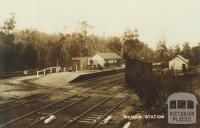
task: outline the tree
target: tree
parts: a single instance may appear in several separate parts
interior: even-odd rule
[[[150,61],[154,61],[155,59],[154,51],[150,48],[149,49],[148,45],[143,43],[143,47],[142,48],[138,53],[141,59],[142,58],[143,60]]]
[[[168,50],[166,46],[166,41],[164,39],[164,38],[158,42],[156,51],[157,55],[157,60],[160,61],[166,61],[167,59],[167,52]]]
[[[131,39],[130,40],[126,40],[124,43],[124,51],[123,55],[124,59],[139,59],[139,60],[143,59],[143,55],[142,57],[140,53],[144,45],[140,40],[136,39],[135,40]]]
[[[175,49],[174,49],[171,47],[169,47],[168,50],[168,59],[170,59],[174,57],[175,55]]]
[[[15,20],[15,16],[13,12],[11,15],[11,17],[4,21],[3,25],[1,26],[0,27],[0,39],[6,44],[12,43],[14,41],[15,37],[12,33],[11,35],[11,30],[12,32],[15,27],[16,21]]]
[[[33,45],[32,44],[28,44],[25,48],[23,54],[23,63],[25,67],[23,68],[29,68],[27,69],[34,68],[35,68],[37,64],[37,58],[38,60],[37,52]]]
[[[80,31],[81,35],[85,38],[87,36],[88,32],[89,28],[90,29],[94,27],[90,25],[86,22],[88,21],[80,21],[79,23]]]
[[[176,44],[174,51],[174,54],[177,55],[181,54],[181,50],[179,44]]]
[[[199,65],[200,63],[200,44],[199,46],[193,47],[191,49],[191,64],[194,65]]]
[[[124,41],[129,40],[133,40],[138,39],[139,36],[138,31],[137,29],[131,30],[130,28],[126,28],[128,29],[123,33],[123,37],[122,38]]]
[[[182,53],[185,58],[190,59],[191,58],[190,49],[189,42],[185,42],[183,45],[183,49]]]
[[[145,60],[143,59],[148,60],[150,58],[149,55],[153,56],[153,51],[149,49],[147,45],[146,45],[138,39],[139,36],[137,28],[136,30],[135,28],[133,32],[131,29],[128,29],[128,30],[124,32],[123,38],[122,38],[124,42],[123,51],[123,58],[126,59],[132,59]],[[153,58],[152,56],[151,58]]]
[[[117,53],[119,56],[121,53],[122,44],[120,42],[120,38],[116,37],[113,37],[109,39],[108,42],[107,47],[113,52]]]
[[[0,28],[4,33],[9,34],[10,34],[10,33],[15,27],[16,23],[15,18],[15,14],[13,13],[11,13],[11,17],[6,20],[3,25],[3,26],[0,27]]]
[[[4,68],[0,68],[3,70],[14,70],[16,66],[15,65],[17,61],[16,58],[17,58],[16,53],[15,44],[13,42],[15,38],[14,34],[11,33],[11,32],[15,27],[16,22],[15,21],[15,17],[13,13],[10,18],[5,21],[4,22],[2,26],[0,26],[0,37],[1,49],[0,66]]]

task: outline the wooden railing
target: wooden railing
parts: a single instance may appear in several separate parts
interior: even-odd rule
[[[37,77],[41,76],[40,75],[40,74],[43,75],[55,73],[59,72],[61,69],[60,67],[48,67],[50,68],[43,69],[39,71],[37,71]]]

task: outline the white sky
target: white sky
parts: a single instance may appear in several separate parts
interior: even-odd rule
[[[181,43],[185,41],[193,42],[190,45],[194,45],[200,42],[200,0],[0,0],[0,24],[7,18],[8,18],[11,12],[16,12],[17,29],[36,28],[41,31],[49,33],[65,32],[69,32],[77,30],[78,21],[83,20],[87,20],[89,24],[95,27],[93,31],[95,34],[102,35],[115,35],[119,36],[125,31],[127,27],[136,28],[139,30],[140,38],[143,42],[144,41],[153,47],[164,34],[167,41],[167,46],[173,46],[177,43]]]

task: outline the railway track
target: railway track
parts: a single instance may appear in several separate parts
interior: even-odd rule
[[[120,77],[125,75],[123,74],[125,73],[121,73],[119,74],[113,75],[101,77],[94,78],[86,80],[85,80],[78,82],[70,83],[67,85],[77,85],[75,86],[82,85],[80,86],[84,85],[87,85],[92,83],[101,81],[114,78],[120,76]]]
[[[12,109],[17,108],[21,106],[29,103],[34,102],[41,99],[46,98],[51,95],[43,94],[36,94],[34,95],[30,95],[32,96],[25,97],[20,100],[17,100],[14,102],[7,103],[0,105],[0,114],[2,114],[2,113]]]
[[[84,95],[79,96],[81,95],[74,95],[60,102],[56,103],[52,106],[44,107],[46,108],[39,111],[34,115],[33,113],[31,114],[29,114],[31,115],[27,118],[23,120],[34,119],[36,118],[40,120],[33,121],[35,122],[32,121],[28,122],[29,121],[24,121],[28,124],[26,125],[23,121],[22,126],[28,126],[24,128],[29,128],[34,126],[38,124],[38,123],[42,123],[42,121],[43,121],[52,115],[59,114],[57,113],[61,112],[66,109],[72,106],[73,105],[77,104],[84,101],[89,98],[91,98],[91,95],[88,96],[88,94],[82,94]],[[95,91],[95,89],[93,94],[96,93],[101,93],[99,92],[104,91],[108,89],[108,88],[112,88],[113,86],[114,85],[107,87],[106,87],[99,89],[98,87],[98,91]],[[40,119],[38,118],[38,117],[45,117]],[[83,93],[85,93],[84,91]],[[32,122],[34,123],[31,123]]]
[[[107,98],[107,95],[102,98],[97,98],[100,100],[95,100],[91,103],[88,103],[92,100],[95,99],[94,96],[90,95],[89,96],[85,98],[87,99],[80,100],[77,102],[71,103],[70,105],[66,105],[62,108],[63,107],[59,107],[59,109],[54,111],[55,112],[51,112],[53,111],[52,109],[47,110],[49,111],[47,112],[46,111],[45,109],[42,113],[50,113],[49,114],[49,115],[43,119],[36,121],[24,128],[52,128],[59,127],[63,124],[64,124],[65,119],[68,114],[69,116],[71,112],[75,112],[72,114],[78,115],[76,114],[75,110],[76,112],[77,107],[78,109],[83,106],[85,106],[83,102],[86,102],[86,104],[91,104],[89,105],[93,106],[99,103],[99,101],[105,100],[104,99],[106,96]],[[57,121],[52,124],[48,125],[49,124],[44,124],[44,119],[46,119],[52,115],[55,115],[57,119]],[[101,92],[102,90],[103,92],[107,91],[108,87],[103,87],[105,88],[101,88]],[[82,110],[83,111],[87,111],[88,109],[88,107],[87,107]],[[96,92],[96,93],[100,93],[100,90]],[[110,86],[110,88],[112,88],[115,86]],[[34,114],[33,116],[30,118],[34,118]],[[41,116],[42,115],[38,116],[41,117]],[[79,111],[81,110],[77,110]],[[72,110],[69,110],[70,109]],[[78,113],[79,115],[79,112]]]
[[[4,102],[0,103],[0,109],[4,106],[10,106],[11,104],[16,105],[14,104],[19,103],[27,100],[32,99],[38,96],[39,95],[41,94],[32,94],[27,96],[19,98],[18,98]]]
[[[15,106],[21,106],[18,104],[24,105],[22,104],[28,103],[30,102],[26,100],[32,100],[38,98],[42,98],[40,97],[45,95],[43,94],[31,94],[33,95],[29,95],[24,97],[18,98],[5,102],[0,103],[0,112],[1,112],[3,108],[9,109],[7,108]],[[99,77],[101,78],[96,78],[88,80],[85,80],[80,82],[72,83],[71,83],[67,85],[76,86],[73,88],[77,88],[78,86],[83,87],[83,86],[85,87],[89,87],[94,86],[91,84],[101,82],[102,80],[106,80],[111,79],[115,77],[121,76],[123,74],[118,74],[116,75],[108,76],[103,78]],[[55,88],[54,90],[56,90]],[[85,85],[87,86],[84,86]]]
[[[91,128],[97,125],[98,123],[112,112],[128,98],[128,96],[127,95],[117,99],[116,98],[114,99],[114,95],[113,95],[109,97],[104,99],[104,100],[100,102],[96,105],[92,107],[88,110],[83,113],[82,113],[78,116],[75,117],[70,120],[65,124],[61,127],[64,128]],[[114,104],[113,101],[114,100],[115,100]]]
[[[86,99],[90,97],[85,95],[79,96],[82,93],[84,93],[90,90],[95,90],[96,88],[99,93],[101,89],[102,91],[108,89],[110,85],[108,86],[102,86],[103,84],[107,85],[110,83],[114,82],[120,78],[120,75],[115,75],[117,76],[111,76],[106,79],[107,78],[103,78],[104,81],[99,80],[101,79],[96,79],[91,81],[87,81],[87,84],[93,84],[91,83],[95,84],[95,86],[93,85],[93,86],[82,91],[71,96],[66,97],[63,99],[49,104],[48,102],[44,104],[44,103],[41,102],[41,107],[39,104],[38,106],[38,101],[37,98],[33,99],[30,101],[22,102],[20,104],[12,106],[12,105],[6,110],[3,111],[9,113],[15,113],[13,114],[18,116],[12,116],[8,122],[8,120],[4,121],[5,120],[0,119],[0,127],[2,128],[2,127],[6,128],[11,126],[15,126],[17,125],[11,125],[16,123],[17,121],[20,128],[23,125],[23,128],[25,126],[24,123],[19,123],[22,120],[26,117],[29,117],[31,119],[28,122],[28,118],[26,118],[26,121],[28,125],[29,123],[33,121],[30,117],[32,115],[36,114],[40,115],[36,117],[41,117],[42,114],[45,117],[47,117],[47,115],[55,114],[75,104],[85,100]],[[25,109],[33,110],[30,112],[29,110],[29,112],[27,111],[23,113],[19,116],[18,114],[14,114],[16,113],[15,109],[22,105],[26,105]],[[40,112],[43,110],[55,110],[52,112]],[[33,104],[33,101],[37,101],[36,109]],[[40,121],[46,118],[39,120],[33,123],[34,126],[38,121]],[[23,99],[27,99],[26,98],[22,98],[22,100],[23,101]],[[32,103],[32,105],[26,103]],[[27,127],[31,127],[32,125],[31,125]],[[78,85],[81,85],[79,82]],[[100,81],[102,82],[97,82]],[[81,83],[84,84],[86,83]],[[23,120],[22,122],[24,122]],[[39,103],[40,104],[40,101]],[[50,108],[52,109],[49,109]],[[58,109],[59,108],[61,109]]]

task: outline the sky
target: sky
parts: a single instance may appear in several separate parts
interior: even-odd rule
[[[167,46],[174,46],[178,43],[180,44],[184,42],[191,42],[190,45],[196,45],[200,40],[200,0],[0,0],[0,26],[10,15],[10,13],[15,12],[16,19],[17,23],[16,25],[16,29],[20,30],[28,28],[32,28],[47,33],[70,32],[78,30],[78,22],[81,21],[86,20],[90,25],[95,27],[89,32],[99,35],[112,36],[122,36],[123,32],[127,30],[127,28],[138,29],[139,34],[139,38],[150,46],[155,47],[157,43],[163,36],[167,42]]]

